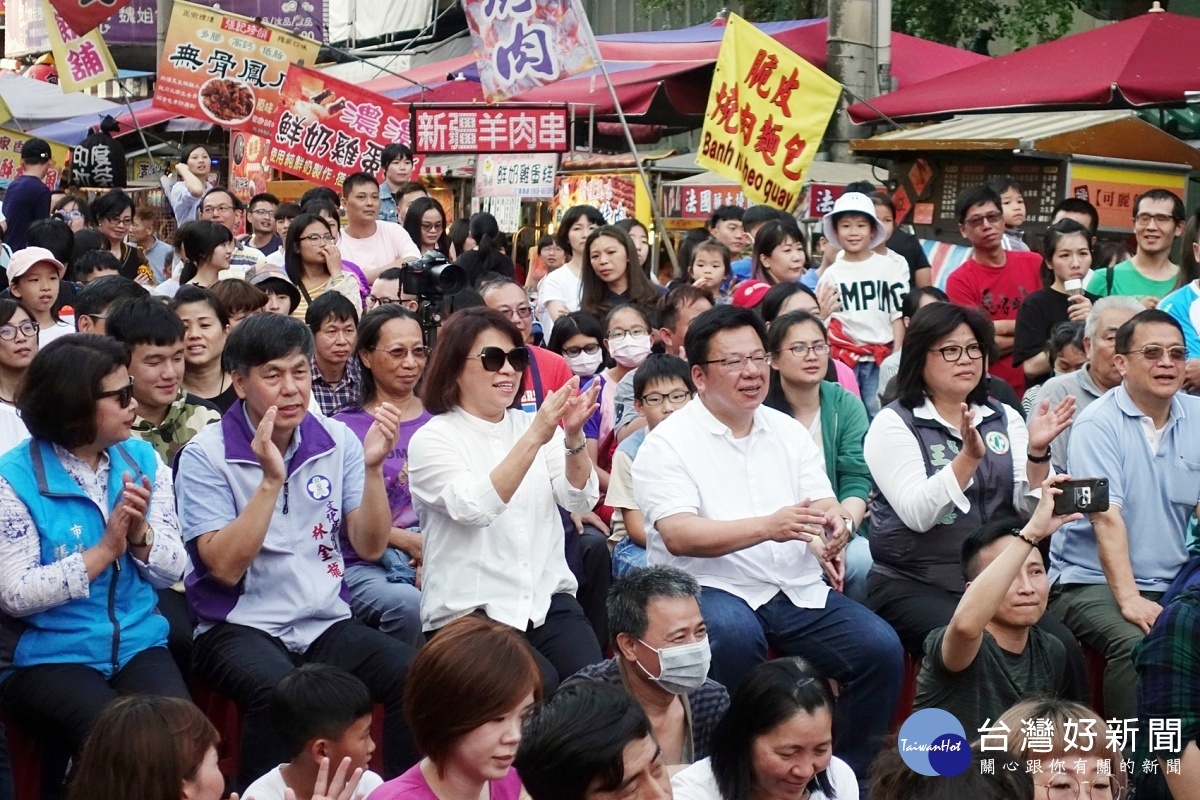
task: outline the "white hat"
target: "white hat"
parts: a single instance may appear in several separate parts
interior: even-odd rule
[[[66,270],[64,265],[55,258],[53,253],[46,248],[36,247],[27,247],[13,253],[7,266],[7,276],[10,284],[16,279],[22,276],[35,266],[42,263],[48,263],[56,268],[60,279],[64,276]]]
[[[886,240],[888,234],[876,215],[873,201],[867,195],[856,192],[849,192],[840,196],[836,201],[832,211],[823,218],[823,232],[826,239],[836,247],[843,248],[836,236],[836,221],[839,215],[851,212],[863,214],[873,222],[873,234],[868,248],[873,250]]]

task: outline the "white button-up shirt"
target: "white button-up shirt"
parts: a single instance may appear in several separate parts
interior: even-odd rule
[[[767,516],[806,499],[816,501],[834,497],[821,455],[804,427],[792,417],[764,406],[756,410],[750,435],[739,439],[709,412],[701,400],[694,400],[670,416],[648,434],[633,464],[634,493],[647,525],[648,563],[673,565],[693,575],[701,585],[730,592],[756,609],[782,590],[796,607],[823,608],[828,591],[821,566],[804,541],[765,542],[720,557],[683,557],[670,555],[654,525],[660,519],[682,513],[693,513],[705,519],[728,521]]]
[[[433,418],[414,434],[409,446],[409,479],[414,508],[418,515],[424,542],[424,555],[421,615],[424,631],[435,630],[478,609],[490,618],[521,630],[544,623],[554,593],[575,593],[578,584],[565,559],[563,525],[556,503],[576,514],[590,511],[599,498],[598,480],[594,469],[582,490],[572,487],[566,476],[565,436],[561,429],[542,447],[510,501],[505,505],[495,490],[489,474],[507,456],[535,419],[530,413],[509,409],[501,423],[488,422],[458,408]]]

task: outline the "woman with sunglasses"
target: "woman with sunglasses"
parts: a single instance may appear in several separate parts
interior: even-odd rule
[[[149,444],[129,437],[137,412],[126,346],[104,336],[72,334],[52,342],[34,358],[15,403],[33,438],[0,458],[0,608],[12,624],[0,657],[9,668],[0,676],[0,703],[8,716],[44,744],[77,756],[86,736],[106,706],[121,694],[153,694],[189,699],[188,691],[166,646],[168,623],[157,611],[156,589],[166,589],[182,577],[187,561],[176,516],[171,472]]]
[[[384,479],[393,519],[386,554],[379,562],[369,562],[358,557],[344,532],[341,544],[345,562],[345,582],[351,593],[351,609],[363,622],[419,648],[424,641],[419,612],[420,600],[417,577],[423,558],[422,539],[409,488],[408,448],[413,435],[432,419],[416,392],[429,354],[417,316],[398,304],[385,304],[363,316],[358,329],[356,351],[361,367],[361,397],[358,406],[337,413],[334,418],[346,424],[363,441],[374,421],[374,412],[384,403],[390,403],[399,411],[400,425],[393,453],[383,463]]]
[[[90,219],[92,226],[105,237],[106,249],[116,257],[120,265],[117,269],[121,275],[145,285],[154,286],[153,272],[139,249],[127,243],[126,238],[133,223],[134,203],[130,196],[120,189],[113,189],[97,197],[90,205]]]
[[[547,396],[535,415],[520,411],[519,390],[529,356],[518,327],[496,310],[476,307],[454,313],[442,328],[425,375],[422,399],[434,418],[413,436],[409,449],[410,488],[425,539],[421,613],[424,630],[429,634],[468,614],[479,613],[523,632],[534,648],[547,692],[583,667],[602,660],[599,643],[575,595],[579,584],[566,563],[559,506],[579,515],[590,511],[599,497],[598,482],[587,452],[582,428],[596,408],[597,387],[578,395],[578,377]]]
[[[304,320],[308,305],[326,291],[337,291],[349,299],[354,305],[358,313],[362,314],[362,296],[358,279],[350,272],[344,270],[335,236],[336,226],[319,216],[303,213],[295,218],[289,228],[284,248],[284,265],[287,274],[302,296],[299,304],[292,309],[291,316]]]
[[[450,246],[446,231],[446,220],[444,210],[438,201],[430,197],[419,197],[410,204],[406,212],[403,223],[405,229],[424,255],[430,252],[437,252],[449,258]]]

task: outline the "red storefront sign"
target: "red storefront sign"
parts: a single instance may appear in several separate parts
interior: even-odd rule
[[[528,152],[565,152],[568,148],[569,137],[567,108],[563,107],[480,107],[421,106],[413,105],[412,112],[413,149],[420,153],[505,153]]]
[[[677,184],[664,186],[664,216],[673,219],[686,219],[707,220],[715,209],[722,206],[731,205],[747,208],[754,204],[745,195],[740,186],[733,184]]]

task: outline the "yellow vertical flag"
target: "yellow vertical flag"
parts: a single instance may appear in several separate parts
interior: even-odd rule
[[[0,127],[9,126],[13,123],[14,118],[10,109],[1,95],[0,98]]]
[[[721,42],[696,163],[741,183],[747,198],[790,211],[798,201],[804,174],[816,154],[841,94],[841,85],[777,41],[736,15],[731,13]]]
[[[41,0],[50,45],[59,77],[59,83],[65,93],[79,91],[117,77],[117,69],[109,51],[97,28],[84,35],[77,34],[47,0]]]

